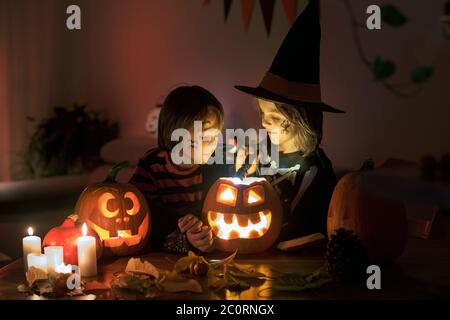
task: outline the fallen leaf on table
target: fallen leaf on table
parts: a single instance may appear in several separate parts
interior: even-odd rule
[[[111,282],[111,289],[124,289],[138,292],[142,294],[146,292],[146,290],[153,284],[148,279],[144,279],[132,274],[124,273],[115,277]]]
[[[200,293],[203,291],[201,286],[197,280],[191,279],[187,279],[179,274],[175,271],[166,273],[162,276],[161,280],[157,282],[157,288],[163,291],[172,293],[181,292],[188,291],[186,292]]]
[[[236,277],[250,278],[257,279],[265,279],[267,278],[265,274],[257,271],[252,267],[250,266],[246,266],[238,264],[234,262],[230,262],[232,263],[229,263],[227,271],[232,275]]]
[[[216,261],[212,262],[209,262],[211,268],[219,268],[224,266],[225,265],[230,263],[235,257],[237,253],[237,249],[234,253],[227,257],[221,260]]]
[[[331,281],[331,277],[321,268],[309,274],[293,273],[285,273],[275,277],[272,286],[273,290],[286,291],[294,291],[296,292],[311,289],[316,289],[321,287]]]
[[[218,276],[214,274],[209,274],[208,277],[208,286],[215,291],[219,291],[227,287],[228,285],[227,281],[225,280],[223,276]]]
[[[226,281],[227,279],[228,285],[228,289],[236,291],[241,291],[250,288],[250,284],[245,281],[234,276],[228,273],[225,276]]]
[[[26,273],[26,279],[29,286],[31,287],[35,281],[48,278],[48,276],[47,272],[44,271],[34,267],[32,265]]]
[[[224,273],[217,270],[208,274],[208,286],[215,291],[219,291],[223,289],[227,289],[233,291],[241,291],[250,288],[250,284],[244,280],[230,273],[228,268],[223,268],[225,269]]]
[[[40,279],[34,281],[32,286],[31,287],[31,291],[37,294],[42,295],[50,295],[54,293],[54,290],[52,285],[48,279]]]
[[[154,277],[155,278],[159,278],[160,275],[158,269],[151,263],[149,261],[143,260],[140,258],[130,258],[128,262],[126,267],[125,272],[136,273],[146,274]]]
[[[67,283],[68,278],[72,274],[51,274],[53,275],[49,275],[48,279],[53,289],[53,294],[54,292],[55,296],[60,297],[71,292],[68,288]],[[81,289],[79,291],[82,293]]]
[[[21,284],[17,286],[17,291],[21,293],[28,293],[30,291],[30,287],[24,284]]]
[[[197,262],[201,262],[205,263],[209,265],[205,258],[201,256],[197,256],[196,254],[189,250],[188,255],[188,256],[180,258],[181,259],[177,260],[174,266],[174,270],[179,273],[188,272],[189,272],[191,264]]]

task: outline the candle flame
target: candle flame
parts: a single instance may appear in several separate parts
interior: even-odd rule
[[[87,235],[87,227],[86,223],[83,223],[82,230],[82,235],[85,236]]]
[[[33,234],[33,228],[30,226],[27,231],[29,236],[32,236]]]

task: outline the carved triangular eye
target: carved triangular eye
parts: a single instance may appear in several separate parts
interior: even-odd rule
[[[218,189],[216,198],[217,202],[224,204],[230,205],[231,206],[235,206],[237,197],[237,189],[230,185],[226,184],[221,184]]]
[[[265,196],[264,192],[264,188],[261,186],[257,185],[257,186],[252,187],[244,191],[244,198],[245,204],[251,206],[260,204],[264,202],[264,196]]]
[[[254,190],[250,190],[249,193],[247,201],[249,205],[250,204],[255,203],[261,201],[262,199]]]

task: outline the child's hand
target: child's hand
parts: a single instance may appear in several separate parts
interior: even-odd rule
[[[210,252],[214,250],[214,241],[213,237],[212,230],[209,226],[202,226],[198,232],[194,232],[193,229],[188,230],[186,234],[188,240],[191,244],[191,245],[195,247],[203,252]]]
[[[202,221],[192,214],[188,214],[178,220],[178,225],[181,232],[184,233],[192,229],[194,229],[191,231],[199,232],[203,224]]]
[[[250,148],[246,147],[242,148],[237,151],[235,169],[236,173],[242,167],[246,159],[249,154],[249,149]],[[252,164],[247,171],[246,175],[250,175],[253,174],[257,169],[258,163],[260,159],[260,155],[258,153],[258,157],[254,157]]]

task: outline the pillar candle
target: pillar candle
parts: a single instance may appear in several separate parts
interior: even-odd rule
[[[29,253],[27,257],[28,268],[34,267],[40,269],[44,271],[47,271],[47,258],[45,254],[37,253]]]
[[[82,231],[83,236],[82,236],[77,239],[78,253],[78,260],[80,271],[81,276],[85,277],[89,277],[97,275],[97,268],[96,245],[96,239],[92,236],[87,236],[87,229],[86,224],[83,224]]]
[[[29,226],[28,231],[29,236],[24,237],[22,243],[23,241],[23,252],[24,272],[28,271],[28,254],[32,253],[39,254],[41,253],[41,238],[33,235],[33,228]]]
[[[63,247],[61,246],[48,246],[44,248],[44,252],[47,258],[47,271],[50,272],[54,272],[56,267],[62,265],[60,264],[64,265],[63,262]]]

